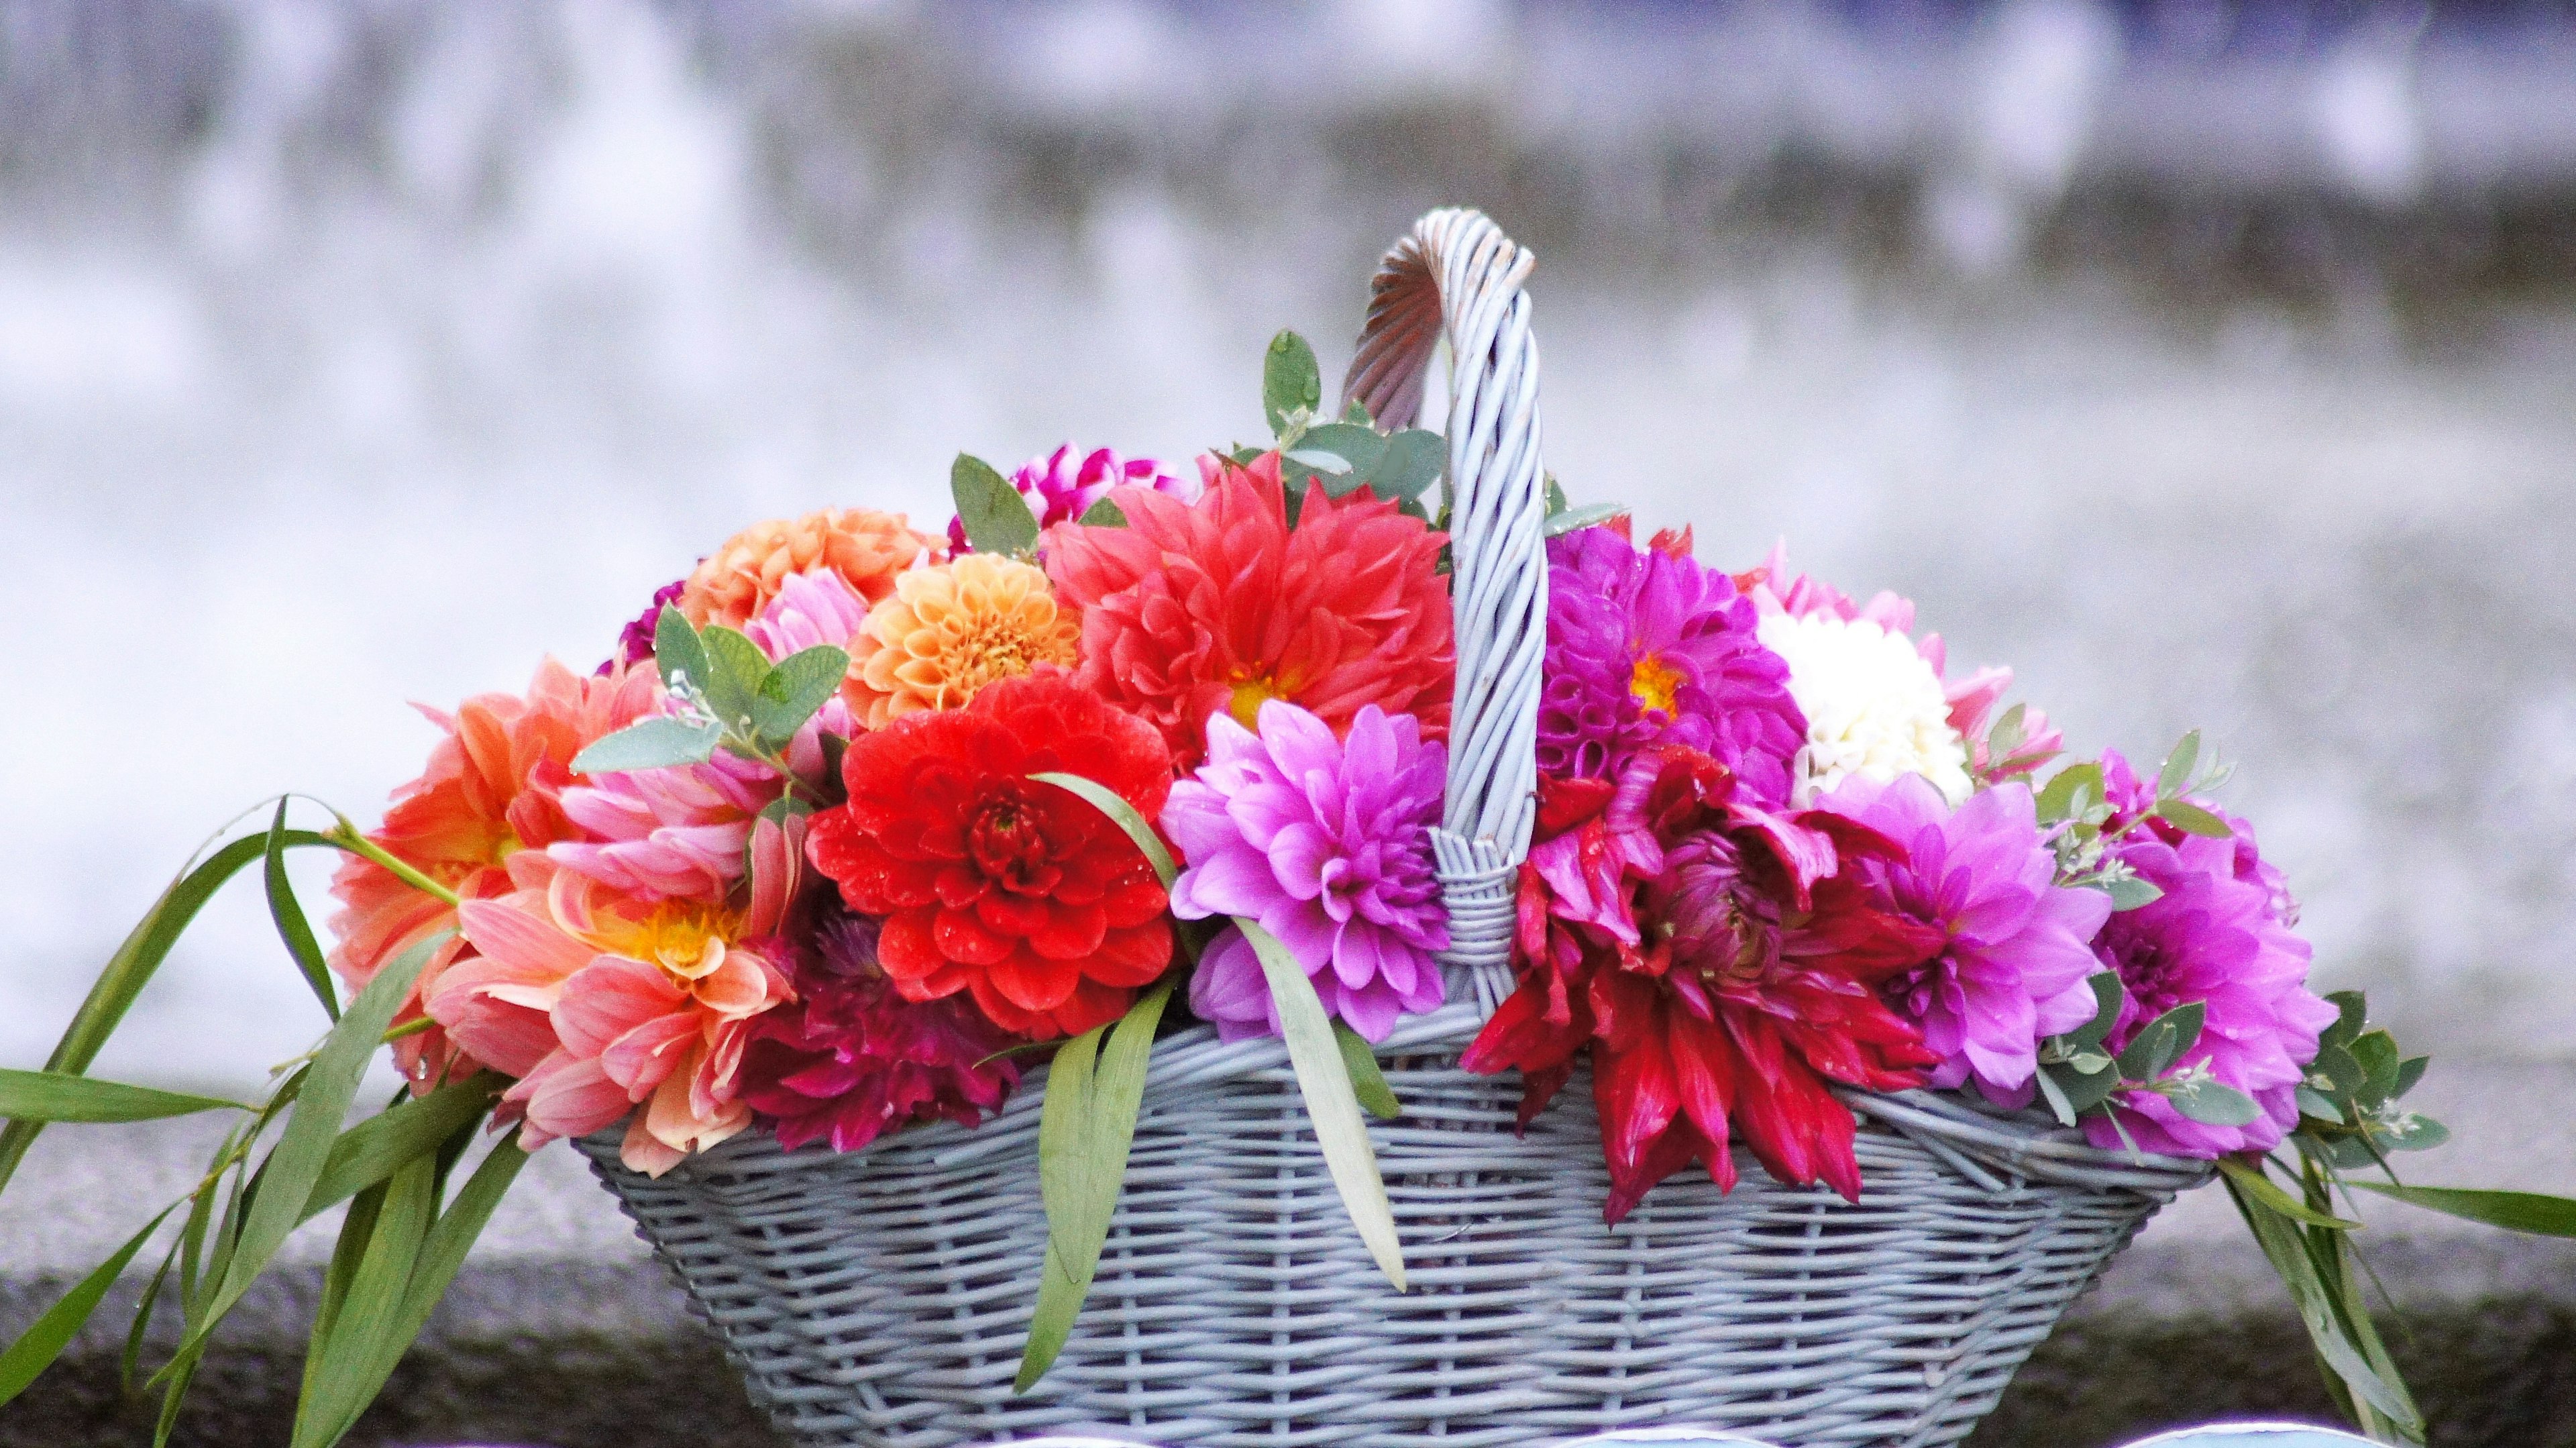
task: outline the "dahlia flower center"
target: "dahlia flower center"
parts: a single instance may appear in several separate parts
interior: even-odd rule
[[[969,830],[967,844],[970,857],[985,875],[1016,891],[1045,890],[1054,884],[1054,872],[1048,862],[1050,849],[1038,822],[1016,789],[996,793],[980,807]]]
[[[1035,662],[1047,655],[1041,641],[1031,638],[1021,619],[1006,616],[980,618],[944,650],[942,661],[947,678],[962,698],[987,684],[1027,673]]]
[[[611,953],[657,966],[682,982],[694,982],[714,972],[724,961],[738,923],[730,911],[693,902],[669,902],[642,919],[610,924],[599,936],[599,943]]]
[[[1629,691],[1643,708],[1670,715],[1677,714],[1676,695],[1685,680],[1684,674],[1658,653],[1650,652],[1638,658],[1631,672]]]
[[[2182,1003],[2185,997],[2180,983],[2174,979],[2173,963],[2155,940],[2132,930],[2123,929],[2116,915],[2112,926],[2105,931],[2101,943],[2117,976],[2137,1007],[2139,1020],[2152,1020]]]
[[[1257,729],[1259,711],[1264,702],[1287,698],[1287,692],[1270,675],[1246,673],[1236,677],[1228,706],[1229,715],[1247,729]]]

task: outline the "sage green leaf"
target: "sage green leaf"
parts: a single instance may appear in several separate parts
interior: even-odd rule
[[[2402,1111],[2383,1121],[2374,1121],[2370,1136],[2387,1151],[2418,1151],[2431,1149],[2444,1144],[2451,1138],[2448,1128],[2436,1120],[2411,1111]]]
[[[449,1083],[423,1097],[409,1098],[347,1129],[334,1140],[322,1171],[308,1194],[299,1221],[306,1220],[392,1175],[398,1168],[419,1157],[435,1154],[442,1145],[482,1118],[505,1085],[499,1077],[487,1072]]]
[[[1370,426],[1374,426],[1374,420],[1365,404],[1357,398],[1348,398],[1340,421]]]
[[[1169,851],[1151,825],[1132,805],[1108,787],[1086,777],[1063,772],[1048,771],[1031,774],[1030,778],[1066,789],[1078,795],[1105,814],[1124,831],[1146,857],[1167,890],[1179,871]]]
[[[1555,516],[1569,511],[1571,505],[1568,496],[1556,476],[1551,472],[1545,472],[1544,476],[1544,507],[1546,516]]]
[[[2107,1102],[2120,1087],[2120,1073],[2115,1069],[2105,1069],[2089,1072],[2079,1070],[2071,1064],[2060,1064],[2042,1068],[2042,1073],[2050,1076],[2055,1086],[2066,1099],[2071,1113],[2081,1115]]]
[[[1235,916],[1235,923],[1256,951],[1281,1020],[1285,1042],[1315,1136],[1346,1209],[1372,1257],[1399,1292],[1408,1290],[1400,1245],[1386,1193],[1348,1070],[1310,978],[1281,941],[1254,921]]]
[[[2401,1098],[2418,1084],[2429,1064],[2430,1059],[2427,1054],[2400,1060],[2395,1087],[2389,1094],[2393,1098]]]
[[[2263,1113],[2259,1105],[2247,1094],[2213,1079],[2204,1078],[2192,1081],[2175,1083],[2163,1093],[2179,1113],[2193,1121],[2220,1126],[2243,1126],[2260,1119]]]
[[[2090,1049],[2100,1047],[2116,1023],[2126,999],[2125,990],[2116,972],[2102,971],[2089,976],[2087,982],[2097,1001],[2097,1013],[2087,1024],[2070,1034],[2069,1039],[2078,1049]]]
[[[2233,834],[2232,826],[2212,812],[2188,801],[2177,798],[2159,800],[2152,812],[2191,834],[2214,838],[2230,838]]]
[[[2036,814],[2040,823],[2046,824],[2064,820],[2080,812],[2076,802],[2079,795],[2088,792],[2092,798],[2101,798],[2103,777],[2100,764],[2088,761],[2070,765],[2057,771],[2039,791],[2035,799]]]
[[[95,1270],[79,1282],[31,1325],[0,1357],[0,1405],[4,1405],[24,1391],[59,1356],[95,1312],[106,1293],[156,1229],[176,1206],[166,1207]]]
[[[1356,478],[1349,478],[1355,471],[1351,460],[1339,454],[1319,448],[1300,447],[1282,452],[1283,460],[1294,463],[1314,473],[1328,478],[1349,479],[1344,489],[1335,489],[1330,483],[1326,484],[1328,493],[1337,496],[1349,486],[1356,486]]]
[[[2303,1224],[2338,1231],[2362,1230],[2364,1224],[2313,1209],[2272,1181],[2267,1171],[2256,1161],[2237,1156],[2222,1156],[2215,1162],[2229,1182],[2281,1216]]]
[[[2385,1030],[2368,1030],[2354,1039],[2348,1048],[2362,1069],[2364,1081],[2356,1097],[2365,1108],[2375,1108],[2395,1093],[2400,1065],[2400,1052],[2392,1035]]]
[[[1049,1238],[1028,1340],[1013,1392],[1024,1393],[1042,1377],[1061,1350],[1090,1287],[1107,1238],[1131,1148],[1154,1033],[1173,989],[1167,984],[1145,995],[1112,1027],[1099,1027],[1065,1044],[1052,1063],[1039,1127],[1040,1184],[1049,1222]]]
[[[723,732],[719,724],[657,715],[646,718],[594,741],[575,756],[570,767],[576,774],[591,775],[663,768],[703,763],[713,756]]]
[[[1265,418],[1276,437],[1285,433],[1289,415],[1301,410],[1311,414],[1320,408],[1322,393],[1319,365],[1311,346],[1294,331],[1283,330],[1272,339],[1265,357],[1263,373],[1263,401]]]
[[[1406,500],[1417,499],[1442,477],[1447,461],[1447,442],[1439,432],[1410,427],[1391,434],[1375,461],[1369,467],[1366,480],[1379,497]]]
[[[710,663],[700,634],[679,607],[666,604],[657,616],[654,639],[656,665],[667,689],[676,694],[692,697],[702,692],[710,675]]]
[[[237,1240],[200,1320],[193,1323],[181,1350],[202,1349],[204,1338],[238,1301],[302,1217],[302,1209],[323,1172],[364,1070],[386,1028],[432,954],[446,943],[452,932],[442,931],[420,942],[381,968],[352,1002],[311,1061],[283,1133],[260,1169],[261,1188],[250,1197]]]
[[[1625,505],[1610,503],[1595,503],[1552,514],[1545,521],[1543,529],[1545,537],[1556,537],[1601,524],[1630,511]]]
[[[2330,1082],[2333,1094],[2348,1099],[2358,1097],[2367,1083],[2367,1074],[2347,1045],[2321,1040],[2318,1053],[2310,1065],[2312,1074],[2321,1074]]]
[[[214,1110],[253,1110],[247,1104],[230,1100],[179,1093],[61,1073],[0,1069],[0,1115],[15,1121],[101,1123],[128,1122],[187,1115]]]
[[[2400,1185],[2367,1181],[2346,1181],[2345,1186],[2365,1190],[2448,1215],[2528,1234],[2576,1238],[2576,1199],[2531,1192]]]
[[[2061,1125],[2071,1127],[2077,1125],[2077,1111],[2069,1097],[2055,1079],[2053,1067],[2042,1067],[2035,1072],[2035,1081],[2042,1096]]]
[[[2197,763],[2201,745],[2201,733],[2195,729],[2185,734],[2160,768],[2157,783],[2157,792],[2160,797],[2178,797],[2189,783]]]
[[[363,1261],[388,1190],[386,1181],[371,1184],[352,1198],[325,1272],[321,1296],[310,1328],[298,1400],[298,1412],[306,1411],[318,1390],[329,1357],[323,1349],[332,1336],[358,1268]]]
[[[2118,1063],[2125,1079],[2135,1082],[2157,1081],[2196,1044],[2206,1017],[2206,1004],[2194,1001],[2177,1006],[2140,1028],[2129,1044],[2118,1053]]]
[[[961,452],[951,466],[951,490],[957,516],[975,550],[1005,556],[1025,554],[1033,549],[1039,534],[1038,521],[1024,496],[1001,473],[980,459]]]
[[[437,1210],[436,1162],[425,1155],[405,1164],[389,1182],[327,1337],[314,1341],[307,1351],[322,1364],[309,1370],[293,1428],[292,1448],[324,1448],[340,1435],[331,1430],[343,1416],[354,1417],[351,1401],[361,1410],[373,1387],[365,1382],[368,1368],[380,1353],[379,1340],[396,1328],[400,1305],[427,1230]]]
[[[1335,1020],[1333,1029],[1357,1098],[1363,1108],[1381,1119],[1398,1119],[1402,1113],[1402,1107],[1385,1078],[1370,1043],[1345,1023]]]
[[[1113,499],[1105,495],[1093,503],[1077,520],[1082,526],[1103,527],[1123,527],[1128,525],[1128,520],[1123,511]]]
[[[849,668],[849,655],[841,648],[824,645],[799,651],[769,669],[755,689],[752,714],[755,729],[763,741],[782,749],[839,688]]]
[[[2339,1016],[2322,1034],[2321,1039],[2328,1043],[2347,1046],[2366,1028],[2368,1011],[2365,992],[2356,990],[2330,992],[2323,998],[2338,1008]]]
[[[709,674],[704,684],[706,702],[728,731],[745,731],[754,717],[757,689],[772,667],[765,653],[746,634],[715,624],[701,631],[701,638],[707,652]]]
[[[2109,880],[2103,885],[2110,896],[2114,912],[2134,910],[2162,898],[2164,892],[2152,882],[2134,875]]]
[[[339,1015],[338,1000],[327,965],[285,870],[285,839],[289,800],[281,796],[264,847],[264,883],[272,917],[281,938],[327,1015],[336,1022]]]
[[[250,862],[266,856],[268,840],[255,836],[234,840],[175,881],[131,931],[103,969],[44,1065],[45,1072],[77,1075],[84,1072],[204,904],[219,887]],[[45,1123],[22,1118],[0,1129],[0,1190],[4,1188]],[[285,831],[283,848],[337,847],[313,831]]]

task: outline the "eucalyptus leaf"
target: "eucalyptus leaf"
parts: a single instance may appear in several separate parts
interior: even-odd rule
[[[2220,839],[2232,837],[2233,831],[2226,821],[2203,807],[2178,797],[2159,800],[2154,808],[2153,813],[2191,834]]]
[[[2409,1092],[2420,1082],[2431,1060],[2426,1054],[2400,1060],[2394,1088],[2389,1094],[2391,1098],[2401,1098]]]
[[[1385,1078],[1370,1043],[1346,1024],[1336,1020],[1333,1027],[1356,1097],[1363,1108],[1376,1117],[1391,1120],[1401,1117],[1402,1107]]]
[[[1283,943],[1256,922],[1235,916],[1236,925],[1256,951],[1282,1024],[1282,1032],[1317,1141],[1346,1209],[1372,1257],[1399,1292],[1408,1290],[1400,1245],[1388,1199],[1347,1068],[1310,978]]]
[[[2303,1116],[2326,1122],[2341,1124],[2345,1119],[2342,1107],[2331,1097],[2307,1085],[2300,1085],[2295,1092],[2295,1101]]]
[[[982,460],[961,452],[951,466],[951,487],[956,513],[975,550],[1000,555],[1022,555],[1033,549],[1039,534],[1038,520],[1026,499],[1008,479]]]
[[[2201,1078],[2190,1081],[2174,1083],[2162,1092],[2180,1114],[2195,1122],[2226,1127],[2244,1126],[2262,1118],[2262,1110],[2252,1097],[2213,1079]]]
[[[1089,506],[1077,521],[1083,526],[1098,527],[1126,527],[1129,521],[1123,511],[1113,499],[1104,495]]]
[[[836,693],[848,671],[850,656],[841,648],[823,645],[802,650],[777,663],[764,674],[755,691],[751,716],[761,741],[783,749],[810,718]]]
[[[1367,482],[1379,497],[1401,500],[1416,500],[1441,478],[1447,463],[1447,444],[1440,432],[1410,427],[1387,436],[1386,445],[1368,469]]]
[[[2338,1019],[2327,1027],[2320,1038],[2326,1043],[2347,1046],[2366,1029],[2368,1011],[2365,993],[2354,989],[2327,993],[2324,999],[2338,1008]]]
[[[720,724],[654,715],[598,739],[580,751],[570,763],[574,774],[589,775],[645,770],[703,763],[712,757],[723,732]]]
[[[1546,515],[1553,516],[1569,511],[1571,504],[1567,494],[1554,474],[1550,472],[1544,474],[1544,502]]]
[[[216,1110],[254,1110],[248,1104],[224,1099],[179,1093],[61,1073],[0,1069],[0,1115],[15,1120],[55,1123],[120,1123],[181,1116]]]
[[[2100,764],[2088,761],[2070,765],[2057,771],[2039,791],[2035,799],[2036,815],[2042,824],[2068,819],[2077,812],[2076,800],[2080,792],[2089,791],[2092,797],[2099,798],[2102,793],[2103,776]]]
[[[290,800],[281,796],[264,845],[264,883],[272,919],[285,946],[327,1015],[335,1022],[339,1014],[338,1001],[327,964],[289,880],[285,866],[286,823]]]
[[[2104,887],[2111,898],[2113,910],[2117,912],[2137,909],[2161,899],[2164,892],[2154,883],[2135,876],[2124,876],[2106,881]]]
[[[2369,1136],[2384,1149],[2392,1151],[2419,1151],[2433,1149],[2448,1142],[2451,1133],[2442,1123],[2417,1113],[2400,1111],[2383,1122],[2374,1122]]]
[[[2070,1112],[2079,1116],[2106,1104],[2122,1084],[2117,1070],[2081,1071],[2067,1063],[2042,1068],[2067,1102]]]
[[[1272,339],[1265,357],[1263,373],[1263,400],[1265,417],[1275,437],[1285,433],[1291,415],[1301,410],[1311,414],[1320,408],[1322,396],[1320,370],[1312,347],[1296,332],[1284,329]]]
[[[1546,537],[1556,537],[1601,524],[1630,511],[1626,506],[1613,503],[1595,503],[1556,513],[1546,518],[1543,530]]]
[[[1295,463],[1311,472],[1331,477],[1340,477],[1351,474],[1355,471],[1351,460],[1338,453],[1311,447],[1300,447],[1282,453],[1283,460]]]
[[[2072,1044],[2081,1049],[2100,1047],[2116,1023],[2126,999],[2125,989],[2116,973],[2108,970],[2092,974],[2087,981],[2097,1003],[2096,1013],[2091,1020],[2068,1037]]]
[[[0,1356],[0,1405],[5,1405],[24,1391],[58,1357],[90,1319],[108,1291],[159,1225],[176,1206],[165,1208],[96,1269],[87,1275],[23,1332]]]
[[[2331,1083],[2334,1094],[2347,1099],[2356,1099],[2366,1085],[2367,1077],[2365,1070],[2346,1045],[2321,1041],[2317,1054],[2309,1068],[2312,1073],[2324,1076]]]
[[[2159,1079],[2198,1042],[2207,1012],[2204,1002],[2187,1002],[2172,1009],[2140,1028],[2117,1057],[2123,1077],[2132,1082],[2151,1082]]]
[[[2035,1072],[2035,1081],[2040,1093],[2061,1125],[2071,1127],[2077,1125],[2077,1111],[2068,1095],[2056,1081],[2053,1067],[2043,1067]]]
[[[693,697],[703,691],[710,673],[709,662],[701,636],[680,608],[666,603],[656,618],[654,641],[656,666],[667,689],[676,694]]]
[[[1340,421],[1374,427],[1374,420],[1365,404],[1357,397],[1347,399]]]
[[[708,657],[709,675],[705,683],[706,702],[727,730],[739,730],[754,717],[757,689],[772,667],[766,655],[749,637],[734,629],[714,624],[700,632]]]
[[[2576,1199],[2530,1192],[2399,1185],[2366,1181],[2347,1181],[2347,1187],[2358,1188],[2452,1216],[2528,1234],[2576,1238]]]
[[[2375,1108],[2395,1093],[2400,1064],[2400,1054],[2393,1036],[2385,1030],[2369,1030],[2355,1038],[2348,1049],[2363,1071],[2363,1082],[2356,1099],[2366,1110]]]
[[[2157,779],[2157,792],[2160,797],[2178,797],[2189,783],[2201,749],[2201,733],[2195,729],[2185,734],[2163,763]]]
[[[1138,847],[1155,870],[1162,884],[1168,889],[1179,872],[1167,848],[1152,827],[1134,807],[1108,787],[1086,777],[1069,773],[1049,771],[1031,774],[1030,778],[1066,789],[1078,795],[1108,816]]]

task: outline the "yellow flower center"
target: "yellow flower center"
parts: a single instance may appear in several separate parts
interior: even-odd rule
[[[1255,675],[1237,680],[1228,705],[1228,713],[1246,729],[1258,729],[1258,712],[1262,704],[1271,700],[1285,698],[1286,694],[1270,676]]]
[[[733,911],[696,902],[667,901],[642,918],[603,920],[593,942],[610,953],[658,966],[681,981],[697,981],[721,966],[740,923]]]
[[[1639,658],[1632,670],[1630,692],[1645,708],[1671,714],[1676,712],[1676,694],[1684,679],[1682,672],[1665,662],[1660,654],[1648,653]]]

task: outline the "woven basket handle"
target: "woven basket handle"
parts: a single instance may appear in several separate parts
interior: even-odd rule
[[[1454,366],[1445,432],[1448,450],[1457,671],[1443,827],[1433,835],[1452,939],[1447,962],[1471,976],[1481,1009],[1488,1014],[1513,987],[1510,960],[1514,875],[1528,848],[1535,808],[1535,741],[1547,599],[1537,355],[1523,283],[1536,260],[1478,211],[1446,208],[1426,215],[1388,253],[1374,279],[1366,323],[1345,382],[1345,399],[1362,402],[1383,428],[1417,423],[1436,342],[1449,341]]]

